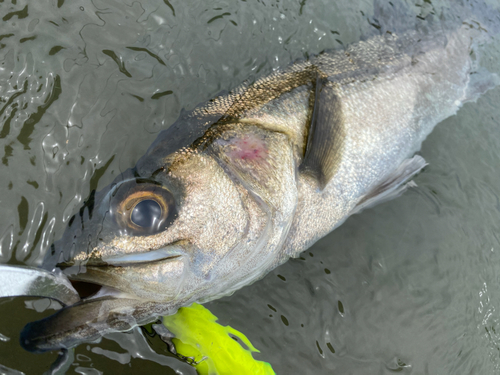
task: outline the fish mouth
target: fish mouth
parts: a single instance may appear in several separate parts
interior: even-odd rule
[[[118,269],[123,268],[124,272],[131,272],[138,273],[143,272],[142,268],[155,267],[181,260],[186,254],[184,250],[178,246],[169,246],[146,252],[140,252],[125,254],[120,254],[98,258],[94,257],[90,257],[87,261],[80,262],[70,261],[56,265],[61,268],[70,281],[82,300],[86,300],[104,296],[108,296],[116,298],[138,298],[129,293],[129,289],[116,282],[111,282],[106,275],[116,274]]]
[[[81,300],[89,299],[95,296],[100,292],[103,287],[103,285],[94,283],[75,280],[74,280],[69,279],[71,284],[78,294]]]

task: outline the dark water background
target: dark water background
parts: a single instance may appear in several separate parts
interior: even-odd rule
[[[396,13],[373,22],[373,1],[189,1],[169,0],[127,1],[42,1],[0,0],[0,263],[38,265],[48,245],[62,234],[67,221],[93,189],[105,187],[120,172],[134,165],[161,129],[168,127],[179,115],[181,108],[190,109],[215,95],[322,50],[338,48],[372,34]],[[221,322],[243,332],[261,352],[257,357],[271,363],[277,374],[492,374],[500,373],[500,176],[500,90],[496,88],[439,125],[424,143],[421,154],[430,164],[416,179],[418,186],[400,198],[354,216],[306,252],[270,273],[262,280],[228,297],[206,304]],[[145,337],[138,328],[131,333],[111,334],[98,343],[77,346],[69,373],[87,374],[110,373],[196,373],[187,365],[169,354],[158,337]],[[42,374],[57,357],[57,352],[37,355],[26,352],[18,345],[18,333],[27,322],[47,316],[54,311],[36,312],[47,307],[47,301],[18,298],[0,300],[0,374]],[[403,3],[417,23],[429,13],[447,15],[454,12],[439,1],[410,0]],[[482,48],[482,65],[499,73],[500,45],[497,38]]]

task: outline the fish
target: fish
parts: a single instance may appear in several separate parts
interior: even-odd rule
[[[172,126],[161,132],[137,165],[125,171],[104,189],[92,193],[79,212],[72,217],[61,239],[51,245],[42,266],[49,271],[60,269],[72,282],[97,285],[100,289],[96,294],[69,305],[43,320],[29,323],[21,333],[21,345],[29,351],[40,352],[76,346],[82,342],[95,340],[110,332],[125,331],[172,313],[194,302],[203,303],[225,296],[264,277],[268,272],[299,254],[343,223],[349,216],[397,196],[415,185],[411,179],[427,165],[424,158],[416,153],[436,124],[455,114],[464,103],[473,102],[482,94],[498,85],[499,77],[479,67],[474,48],[486,36],[479,22],[469,21],[449,30],[437,25],[401,33],[385,32],[338,50],[328,51],[241,86],[181,114]]]

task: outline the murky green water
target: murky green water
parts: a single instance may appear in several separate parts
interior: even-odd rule
[[[47,246],[61,235],[67,221],[92,190],[106,186],[120,172],[134,165],[161,129],[170,126],[183,108],[190,109],[220,92],[289,64],[296,59],[354,42],[376,31],[369,18],[373,13],[373,1],[193,1],[159,0],[137,1],[37,1],[0,1],[0,205],[0,263],[38,265]],[[500,90],[496,88],[438,126],[424,143],[421,154],[430,164],[416,179],[418,186],[399,198],[353,217],[298,258],[290,261],[262,279],[230,296],[206,305],[222,322],[242,331],[261,352],[257,358],[270,362],[278,374],[389,374],[397,371],[407,374],[492,374],[500,372],[500,200],[500,107]],[[99,343],[79,345],[68,373],[196,373],[187,365],[170,355],[158,337],[143,336],[139,328],[130,333],[108,335]],[[50,314],[52,310],[39,313],[32,309],[31,299],[0,299],[0,373],[43,373],[57,357],[57,352],[38,355],[27,353],[18,344],[18,333],[26,323]],[[497,39],[483,49],[482,65],[499,74],[500,44]],[[428,0],[411,1],[405,4],[417,16],[441,12],[442,6]],[[39,310],[46,308],[46,300],[34,303]]]

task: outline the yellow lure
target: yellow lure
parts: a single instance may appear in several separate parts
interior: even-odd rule
[[[194,302],[191,306],[180,308],[176,314],[163,317],[163,324],[176,336],[172,340],[175,345],[178,354],[190,358],[194,358],[192,362],[200,375],[252,374],[267,375],[276,375],[269,363],[255,360],[250,352],[259,352],[250,342],[246,336],[229,326],[223,326],[217,323],[217,318],[209,310]],[[249,349],[245,349],[229,335],[237,336]]]

